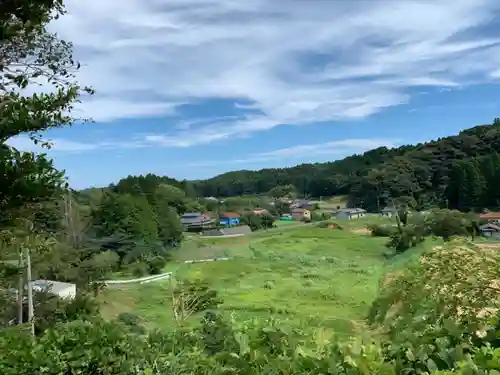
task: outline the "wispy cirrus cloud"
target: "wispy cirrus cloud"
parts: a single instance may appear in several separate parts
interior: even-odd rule
[[[281,161],[286,160],[295,164],[299,159],[305,162],[313,162],[319,157],[324,156],[328,156],[334,159],[359,153],[365,152],[372,149],[384,146],[391,148],[402,144],[400,139],[376,139],[353,138],[320,143],[298,145],[286,148],[252,154],[244,158],[238,159],[211,160],[189,163],[188,167],[203,167],[233,164],[255,164],[273,161]]]
[[[184,147],[252,134],[282,125],[306,125],[311,123],[362,118],[411,100],[411,88],[418,86],[450,88],[498,79],[500,62],[500,35],[495,17],[500,9],[498,0],[407,0],[403,1],[365,0],[354,1],[292,0],[275,1],[255,0],[123,0],[119,2],[91,0],[87,1],[66,0],[69,13],[53,25],[61,36],[74,42],[78,57],[85,63],[79,75],[81,82],[95,87],[98,95],[82,104],[82,113],[100,122],[136,117],[167,116],[177,113],[181,105],[198,103],[215,98],[234,100],[234,107],[243,113],[230,121],[215,119],[200,123],[195,134],[188,126],[165,125],[164,131],[142,138],[147,144],[166,147]]]
[[[95,150],[100,148],[101,144],[94,144],[72,141],[64,139],[58,139],[50,141],[51,145],[55,151],[70,152],[83,152]],[[29,137],[25,136],[20,136],[9,139],[7,142],[7,144],[19,150],[27,152],[46,152],[49,150],[43,147],[39,144],[35,144]]]

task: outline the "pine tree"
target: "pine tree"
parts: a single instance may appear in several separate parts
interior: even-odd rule
[[[500,180],[500,154],[494,152],[493,154],[484,158],[482,163],[486,186],[484,192],[483,200],[486,207],[491,208],[496,208],[500,207],[500,191],[498,188],[498,184]]]
[[[473,210],[482,208],[483,204],[482,200],[484,196],[485,186],[485,180],[477,164],[476,160],[465,160],[462,164],[464,178],[460,193],[460,200],[463,205],[463,209],[468,210]]]

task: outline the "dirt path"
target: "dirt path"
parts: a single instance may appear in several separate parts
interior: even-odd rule
[[[500,249],[500,243],[474,243],[474,245],[482,249]]]

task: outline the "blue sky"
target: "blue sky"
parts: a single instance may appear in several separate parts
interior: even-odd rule
[[[92,117],[95,122],[46,132],[54,147],[47,153],[54,158],[56,166],[65,169],[72,187],[104,186],[130,174],[152,173],[190,179],[206,178],[231,170],[291,166],[305,162],[330,161],[377,147],[414,143],[454,134],[464,128],[492,122],[500,107],[500,2],[496,0],[395,0],[369,1],[281,0],[155,0],[89,1],[66,0],[69,13],[50,26],[62,37],[74,43],[76,56],[84,65],[78,75],[79,82],[95,87],[96,93],[92,98],[84,98],[75,115]],[[22,136],[9,140],[10,144],[24,150],[40,151]]]

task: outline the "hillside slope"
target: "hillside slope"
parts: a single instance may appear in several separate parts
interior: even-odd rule
[[[477,126],[461,132],[457,135],[438,139],[427,143],[390,149],[383,147],[337,161],[326,163],[304,164],[289,168],[265,169],[258,171],[236,171],[223,174],[207,180],[193,182],[196,192],[203,196],[229,196],[264,193],[276,185],[294,184],[300,194],[315,196],[328,196],[348,193],[351,204],[361,205],[370,210],[376,210],[394,199],[402,200],[420,208],[424,208],[431,205],[447,206],[451,208],[474,209],[500,206],[500,198],[493,181],[500,181],[500,158],[496,151],[500,152],[500,119],[495,119],[494,124]]]

